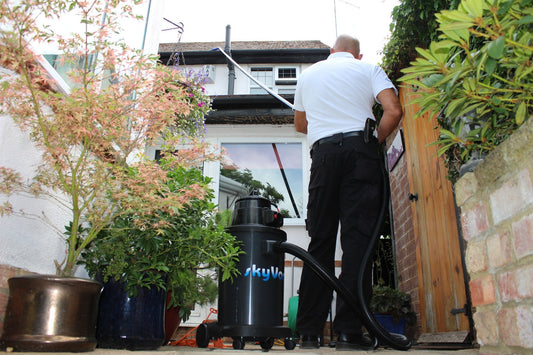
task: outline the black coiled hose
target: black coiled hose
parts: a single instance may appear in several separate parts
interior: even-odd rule
[[[339,280],[326,269],[313,257],[308,252],[302,248],[293,244],[285,242],[277,242],[275,248],[282,252],[286,252],[300,258],[325,282],[337,292],[359,317],[362,322],[371,335],[377,337],[379,341],[398,350],[408,350],[411,346],[411,341],[401,334],[391,334],[377,322],[365,301],[363,287],[364,271],[370,262],[379,237],[379,232],[385,216],[388,205],[388,186],[383,165],[381,161],[381,165],[383,176],[383,190],[382,203],[378,218],[372,232],[373,237],[363,257],[357,280],[356,295],[354,295],[339,282]]]

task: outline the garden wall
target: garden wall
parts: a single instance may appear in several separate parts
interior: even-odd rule
[[[533,119],[530,119],[505,142],[470,173],[465,174],[455,185],[457,203],[460,209],[463,237],[467,243],[466,256],[466,266],[469,274],[472,303],[475,308],[474,317],[477,340],[481,346],[481,353],[533,353],[533,158]]]
[[[419,287],[417,269],[416,251],[411,203],[408,198],[410,192],[408,175],[407,162],[404,154],[399,160],[393,170],[389,172],[392,207],[396,267],[396,271],[399,290],[410,294],[412,303],[413,310],[417,315],[418,319],[415,334],[410,334],[411,338],[416,338],[420,333],[420,312]],[[395,136],[395,133],[390,136]]]

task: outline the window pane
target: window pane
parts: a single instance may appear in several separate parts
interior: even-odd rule
[[[221,210],[228,209],[233,209],[235,201],[239,198],[249,195],[251,190],[257,190],[261,196],[267,198],[279,208],[285,218],[301,218],[303,209],[303,191],[302,150],[301,143],[226,143],[222,145],[228,155],[228,161],[222,166],[221,173],[219,197],[219,206]]]
[[[251,73],[253,77],[268,87],[271,88],[273,87],[273,69],[269,67],[270,68],[265,68],[261,67],[263,68],[251,68]],[[258,87],[257,83],[251,82],[251,87]]]
[[[296,78],[296,68],[279,68],[278,71],[278,77],[281,78]]]

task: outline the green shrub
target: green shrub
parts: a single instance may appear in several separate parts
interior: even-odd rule
[[[192,198],[172,214],[163,211],[150,217],[140,217],[134,213],[123,216],[107,228],[103,229],[100,234],[82,255],[82,262],[92,278],[98,276],[106,281],[111,278],[125,283],[130,296],[135,296],[138,287],[150,288],[154,287],[170,291],[171,299],[169,306],[179,306],[183,321],[187,320],[195,304],[201,305],[215,300],[218,293],[218,273],[224,281],[237,273],[236,265],[240,251],[234,236],[226,232],[223,225],[216,222],[215,206],[211,201],[214,192],[208,188],[209,178],[203,176],[200,170],[177,167],[169,170],[167,184],[171,193],[184,192],[188,194],[206,193]],[[148,218],[152,220],[140,220]]]
[[[396,322],[403,317],[405,318],[407,324],[412,325],[416,323],[416,315],[411,308],[411,299],[410,295],[388,286],[375,285],[373,288],[373,295],[370,304],[370,309],[373,313],[378,314],[392,315]]]
[[[471,156],[481,156],[494,149],[530,117],[533,112],[533,94],[532,57],[533,49],[531,25],[533,21],[533,0],[463,0],[457,10],[442,11],[437,16],[440,34],[438,41],[433,41],[427,49],[416,48],[419,56],[409,67],[402,70],[405,75],[399,80],[420,90],[420,97],[412,102],[419,104],[421,108],[416,117],[428,112],[436,114],[440,130],[438,155],[445,154],[451,181],[455,180],[459,166],[469,160]]]

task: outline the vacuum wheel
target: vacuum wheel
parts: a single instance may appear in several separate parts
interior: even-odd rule
[[[288,350],[294,350],[296,346],[296,341],[294,339],[290,338],[286,338],[284,341],[284,345],[287,351]]]
[[[269,350],[273,347],[274,343],[274,338],[270,337],[268,337],[261,341],[260,340],[260,345],[263,350]]]
[[[200,348],[207,348],[211,339],[211,337],[209,333],[209,328],[207,324],[208,323],[201,323],[198,327],[196,333],[196,343],[199,349]]]
[[[244,349],[245,345],[245,343],[244,338],[240,337],[233,337],[233,348],[237,350],[241,350]]]

